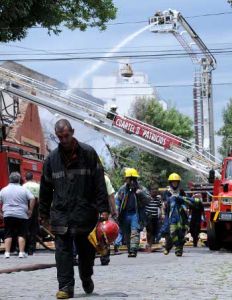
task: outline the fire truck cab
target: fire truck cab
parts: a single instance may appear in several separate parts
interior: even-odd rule
[[[225,158],[223,162],[221,175],[221,179],[215,179],[214,183],[213,196],[210,209],[210,218],[208,224],[207,232],[208,238],[208,245],[210,250],[219,250],[222,246],[227,247],[232,245],[232,156],[228,156],[230,157]]]

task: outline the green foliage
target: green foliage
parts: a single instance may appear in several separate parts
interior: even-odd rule
[[[226,108],[223,109],[223,119],[224,125],[219,129],[218,134],[218,135],[222,136],[222,144],[219,148],[219,153],[224,157],[228,155],[228,151],[231,149],[232,145],[232,100],[231,98],[229,102],[226,107]]]
[[[182,182],[182,186],[187,186],[187,182],[193,178],[194,175],[180,167],[134,147],[123,144],[111,149],[115,157],[120,163],[120,170],[124,167],[132,167],[137,169],[141,174],[140,181],[147,187],[151,186],[154,182],[158,182],[162,186],[167,186],[167,178],[170,173],[175,172],[180,174],[183,180]],[[152,99],[148,100],[144,99],[138,99],[135,103],[132,110],[135,118],[176,135],[188,140],[193,137],[192,122],[190,118],[180,113],[174,108],[165,111],[156,99]],[[114,172],[119,172],[115,170],[111,170],[111,177],[114,181]]]
[[[110,20],[115,18],[116,14],[116,9],[112,1],[113,0],[22,0],[18,1],[12,0],[2,0],[0,3],[0,41],[5,42],[19,40],[23,39],[26,35],[28,29],[34,26],[41,26],[48,29],[49,34],[52,33],[59,34],[61,31],[61,24],[72,30],[77,29],[84,30],[88,27],[98,27],[102,30],[105,29],[105,24]]]

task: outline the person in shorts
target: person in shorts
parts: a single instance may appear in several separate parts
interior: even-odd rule
[[[3,205],[0,211],[0,215],[4,218],[5,230],[5,241],[4,239],[5,247],[5,258],[10,258],[10,251],[13,238],[18,237],[19,253],[19,258],[23,258],[26,257],[25,252],[25,239],[27,235],[28,225],[28,220],[31,216],[35,202],[35,198],[31,192],[22,186],[20,185],[21,175],[17,172],[12,172],[9,177],[9,184],[0,191],[0,203]]]

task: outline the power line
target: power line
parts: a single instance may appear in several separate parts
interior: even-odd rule
[[[226,12],[212,13],[197,15],[184,17],[187,19],[199,18],[204,17],[210,17],[215,16],[228,15],[232,14],[232,12],[230,11]],[[138,21],[132,21],[120,22],[105,24],[108,26],[120,25],[133,24],[148,23],[148,21],[146,20],[142,20]]]
[[[51,52],[43,51],[46,53],[20,53],[22,52],[16,53],[1,53],[1,55],[8,56],[16,55],[18,56],[22,56],[26,55],[35,56],[39,55],[42,56],[48,56],[55,55],[53,56],[62,55],[75,55],[100,54],[105,54],[114,53],[121,54],[142,53],[149,53],[154,54],[152,53],[167,54],[171,53],[178,54],[186,54],[186,51],[183,49],[168,49],[166,50],[141,50],[127,51],[123,50],[123,51],[112,52],[98,51],[78,52]],[[225,47],[221,48],[211,48],[208,50],[212,53],[217,53],[219,50],[219,53],[228,51],[232,51],[232,47]],[[202,54],[202,52],[193,52],[190,54]],[[112,57],[111,55],[109,58]]]
[[[182,58],[189,57],[189,54],[198,55],[203,55],[203,53],[199,52],[186,53],[182,52],[184,53],[171,53],[149,54],[136,54],[125,55],[127,54],[121,55],[113,55],[108,57],[104,56],[78,56],[74,57],[69,55],[69,57],[65,57],[39,58],[27,58],[5,59],[0,59],[0,62],[10,61],[23,62],[34,62],[38,61],[39,62],[43,61],[46,62],[59,61],[80,60],[102,60],[107,61],[105,60],[120,59],[154,59],[175,58]],[[227,55],[232,53],[232,50],[216,50],[218,51],[213,51],[210,53],[218,55],[220,54]]]
[[[91,50],[95,50],[106,49],[104,50],[110,49],[111,51],[112,47],[92,47],[90,48],[68,48],[56,49],[57,52],[62,51],[78,51]],[[173,43],[171,46],[171,44],[169,45],[161,45],[163,46],[156,45],[152,45],[134,46],[125,46],[124,49],[134,49],[157,48],[168,48],[173,47]],[[8,44],[6,45],[1,45],[4,46],[15,48],[19,48],[32,51],[37,51],[51,53],[55,52],[52,50],[44,49],[32,48],[15,45]],[[209,45],[232,45],[232,42],[214,42],[212,43],[206,43]],[[177,44],[178,48],[172,50],[180,50],[181,46],[182,45],[178,45]],[[109,52],[108,50],[107,53]]]
[[[231,11],[227,11],[227,12],[211,13],[199,15],[191,16],[184,17],[186,18],[190,18],[188,19],[195,18],[204,17],[219,16],[224,15],[228,15],[232,14],[232,13]]]
[[[148,89],[153,87],[154,88],[179,88],[192,87],[195,85],[188,83],[190,84],[165,84],[157,85],[154,83],[148,83],[148,86],[121,86],[103,87],[88,87],[86,88],[70,87],[67,89],[75,91],[76,90],[113,90],[122,89],[120,90],[129,89]],[[232,85],[232,82],[216,82],[211,84],[214,86],[217,86]],[[54,88],[54,90],[63,91],[67,90],[66,89]]]

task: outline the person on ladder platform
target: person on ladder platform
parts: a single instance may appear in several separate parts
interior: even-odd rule
[[[96,151],[90,146],[76,140],[73,136],[74,130],[68,120],[62,119],[55,124],[55,132],[60,142],[57,148],[51,152],[45,161],[41,180],[39,209],[41,221],[44,226],[49,225],[48,221],[50,216],[51,230],[55,235],[57,278],[59,285],[59,290],[56,295],[57,299],[64,299],[73,298],[74,294],[74,283],[75,285],[73,262],[73,241],[76,242],[79,261],[78,267],[83,289],[87,294],[91,294],[94,289],[94,284],[92,279],[95,254],[95,248],[88,239],[89,234],[95,227],[98,221],[107,221],[109,216],[109,207],[108,198],[104,176],[104,170]]]
[[[145,217],[145,205],[151,201],[151,197],[146,189],[138,183],[137,179],[140,177],[137,170],[133,168],[126,168],[124,176],[125,178],[125,183],[119,190],[117,194],[117,203],[119,203],[119,216],[118,218],[120,226],[127,243],[128,253],[128,257],[136,257],[139,245],[140,231],[144,227]]]

